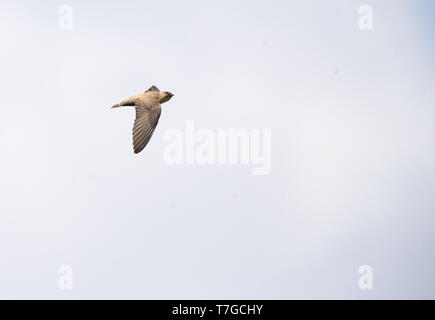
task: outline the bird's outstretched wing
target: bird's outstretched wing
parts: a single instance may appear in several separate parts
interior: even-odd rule
[[[156,92],[160,92],[160,91],[157,87],[153,85],[154,86],[150,87],[147,91],[144,92],[154,91]]]
[[[136,106],[136,118],[134,123],[133,132],[133,139],[134,153],[138,153],[143,150],[149,141],[158,123],[161,112],[160,105],[156,108],[148,109],[143,106]]]

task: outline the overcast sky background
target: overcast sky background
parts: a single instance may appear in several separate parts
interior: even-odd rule
[[[373,299],[384,298],[435,298],[435,196],[434,146],[435,128],[435,34],[435,6],[433,1],[372,0],[368,3],[353,0],[309,1],[52,1],[0,1],[0,97],[0,298],[141,298],[150,299],[231,298],[272,299],[315,298]],[[196,128],[223,128],[272,129],[272,172],[266,176],[253,176],[248,165],[167,165],[163,160],[165,130],[175,128],[183,130],[186,120],[194,120]],[[158,127],[146,150],[137,156],[132,153],[131,133],[134,109],[110,109],[111,105],[145,90],[153,84],[176,95],[164,106]],[[358,286],[358,266],[368,264],[374,268],[374,290],[361,291]],[[358,28],[358,8],[365,3],[374,8],[374,30],[363,31]],[[60,31],[58,8],[65,3],[73,7],[73,31]],[[73,290],[58,289],[58,269],[62,265],[73,266]]]

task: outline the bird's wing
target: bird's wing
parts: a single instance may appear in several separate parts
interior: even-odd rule
[[[157,87],[153,85],[153,86],[149,88],[146,92],[152,91],[159,92],[161,91],[157,88]]]
[[[136,118],[134,123],[133,132],[133,139],[134,153],[138,153],[143,150],[149,141],[156,127],[160,117],[161,111],[160,105],[156,106],[152,108],[147,108],[141,104],[136,107]]]

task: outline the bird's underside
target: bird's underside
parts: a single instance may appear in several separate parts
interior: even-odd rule
[[[169,100],[174,95],[169,92],[160,92],[158,88],[153,86],[145,92],[127,99],[120,103],[113,106],[112,108],[116,108],[126,106],[134,106],[136,111],[136,116],[133,128],[133,141],[134,153],[138,153],[143,150],[150,140],[158,123],[161,112],[161,104]]]

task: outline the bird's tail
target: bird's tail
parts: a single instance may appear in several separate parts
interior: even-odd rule
[[[119,103],[114,105],[110,108],[114,109],[112,108],[117,108],[121,106]]]

